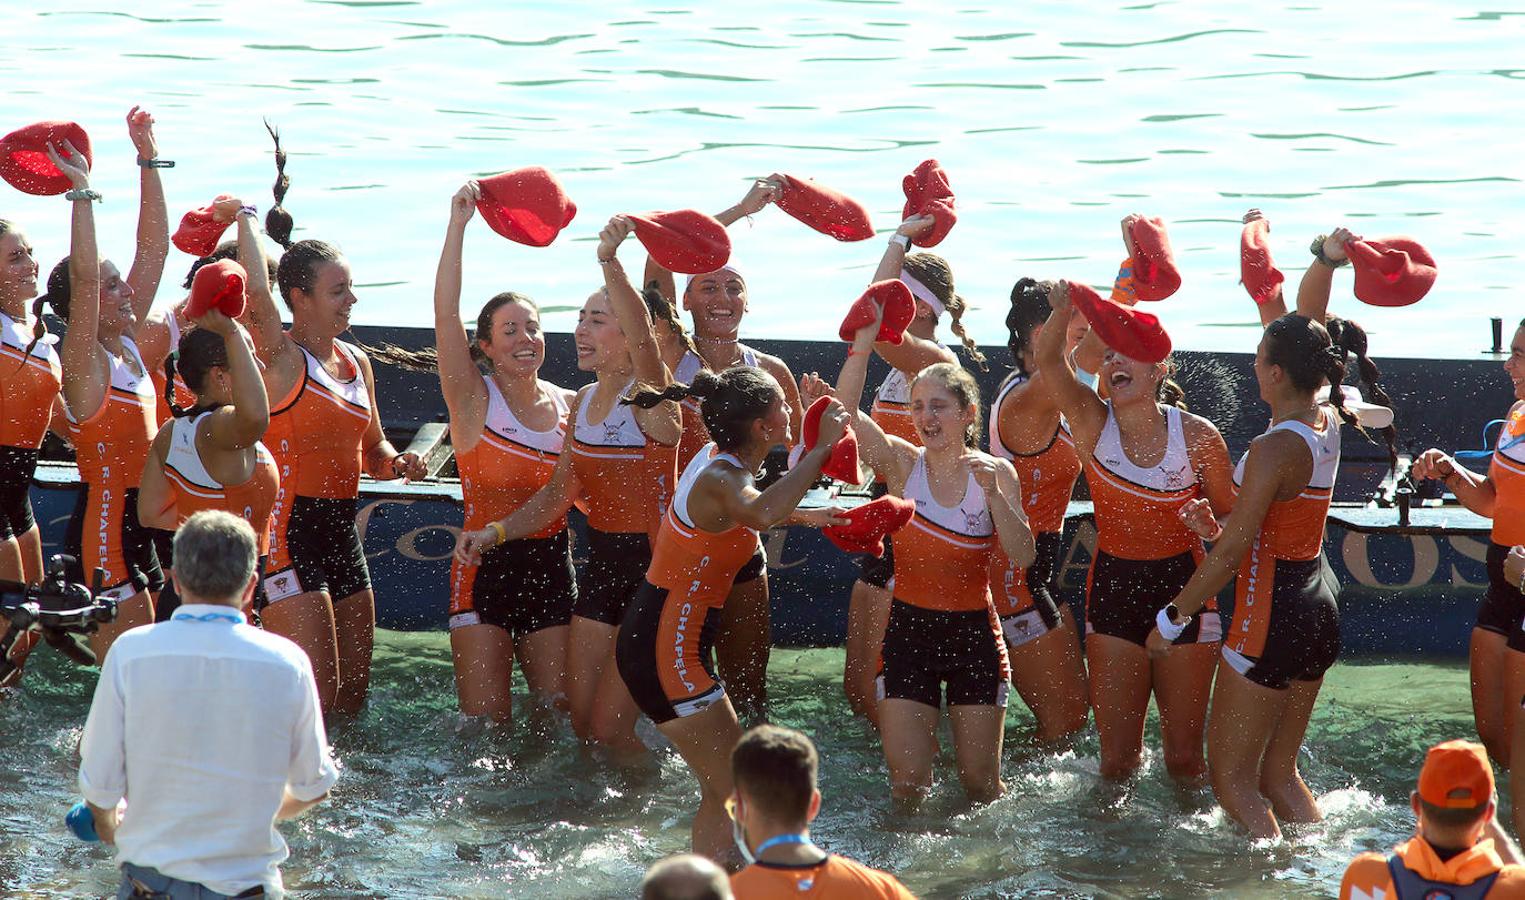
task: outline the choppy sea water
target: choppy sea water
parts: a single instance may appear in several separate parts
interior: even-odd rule
[[[1331,670],[1312,721],[1302,765],[1327,820],[1291,829],[1280,845],[1251,846],[1225,824],[1206,791],[1183,792],[1172,785],[1157,755],[1134,782],[1120,787],[1099,782],[1094,731],[1063,754],[1037,751],[1028,739],[1033,720],[1018,702],[1008,717],[1004,776],[1010,792],[995,804],[971,810],[963,805],[949,749],[939,764],[938,787],[923,813],[909,818],[892,812],[879,744],[867,728],[847,716],[840,686],[841,650],[775,651],[770,672],[775,721],[805,730],[821,747],[824,805],[813,832],[822,845],[891,871],[923,897],[1112,896],[1319,897],[1333,894],[1347,861],[1361,851],[1390,847],[1413,829],[1407,801],[1425,748],[1440,740],[1472,733],[1464,666],[1421,662],[1343,663]],[[491,732],[463,723],[455,709],[448,638],[440,633],[381,632],[371,702],[365,714],[329,735],[344,773],[329,802],[283,828],[293,851],[284,876],[295,896],[318,898],[393,897],[630,897],[646,865],[685,846],[698,790],[685,766],[652,729],[643,732],[658,749],[650,772],[621,772],[578,750],[563,722],[548,741],[523,729]],[[105,894],[116,882],[106,851],[74,841],[61,819],[74,797],[75,749],[96,678],[43,648],[35,655],[22,691],[0,702],[0,730],[7,750],[0,764],[0,892],[9,897],[74,897]]]
[[[1187,285],[1160,310],[1179,347],[1249,350],[1256,312],[1236,284],[1238,216],[1253,205],[1271,215],[1276,253],[1295,283],[1310,235],[1342,222],[1371,235],[1414,233],[1440,260],[1440,285],[1418,308],[1360,311],[1377,355],[1472,356],[1488,344],[1487,316],[1513,317],[1521,250],[1514,225],[1521,176],[1511,114],[1521,106],[1524,11],[1518,4],[1397,0],[1376,6],[1311,0],[1249,4],[1178,0],[1030,4],[819,0],[766,3],[491,3],[454,0],[277,0],[253,5],[207,0],[157,8],[65,0],[6,10],[0,61],[6,96],[0,129],[48,117],[80,120],[95,138],[103,252],[121,262],[131,255],[136,172],[121,117],[140,101],[156,112],[174,215],[230,190],[266,207],[272,166],[261,115],[280,123],[292,152],[290,206],[304,234],[338,242],[352,261],[361,299],[359,323],[428,325],[430,288],[450,194],[466,177],[533,163],[556,169],[581,210],[569,233],[545,251],[510,245],[479,224],[468,235],[465,302],[517,288],[553,308],[548,327],[570,329],[575,308],[599,280],[590,242],[611,213],[692,206],[715,212],[738,199],[752,178],[778,170],[815,177],[863,200],[885,231],[899,220],[901,176],[929,155],[943,161],[959,194],[960,222],[942,247],[974,308],[971,333],[984,344],[1005,341],[1001,324],[1011,283],[1022,274],[1110,282],[1120,252],[1117,219],[1135,209],[1168,219]],[[751,275],[752,308],[743,336],[826,338],[878,259],[881,242],[841,245],[772,210],[734,229],[737,259]],[[28,227],[47,265],[66,252],[67,204],[2,189],[0,213]],[[1336,292],[1350,312],[1347,275]]]

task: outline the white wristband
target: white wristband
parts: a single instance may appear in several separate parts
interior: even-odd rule
[[[908,251],[911,243],[910,238],[902,234],[896,233],[890,237],[888,243],[894,245],[900,246],[903,250]]]
[[[1177,624],[1168,616],[1166,608],[1161,608],[1158,612],[1156,618],[1156,626],[1163,637],[1173,642],[1179,638],[1189,623],[1183,624]]]

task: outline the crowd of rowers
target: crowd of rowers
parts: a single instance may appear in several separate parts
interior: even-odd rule
[[[1215,424],[1185,410],[1163,325],[1139,303],[1166,297],[1180,285],[1162,222],[1132,214],[1121,222],[1125,257],[1107,298],[1079,281],[1017,279],[1006,318],[1012,369],[986,412],[967,365],[989,365],[960,322],[965,309],[948,261],[929,251],[957,221],[947,175],[930,159],[905,178],[906,208],[862,297],[843,299],[841,371],[803,374],[737,340],[749,300],[745,275],[729,264],[728,225],[773,205],[840,241],[874,237],[862,205],[819,184],[779,173],[756,181],[739,203],[713,216],[691,210],[610,217],[594,250],[603,285],[584,301],[574,333],[578,368],[594,380],[577,391],[539,379],[546,345],[535,300],[509,290],[486,301],[469,335],[460,314],[464,231],[477,211],[498,234],[527,245],[548,245],[576,212],[552,174],[536,167],[467,183],[452,197],[435,284],[436,348],[423,356],[343,341],[356,298],[348,262],[333,243],[292,239],[285,152],[275,131],[277,183],[263,233],[284,252],[269,260],[255,207],[229,195],[184,215],[173,244],[197,257],[179,301],[154,307],[171,240],[152,117],[137,108],[127,118],[142,177],[136,256],[126,275],[97,251],[87,138],[77,126],[45,122],[0,141],[0,177],[33,194],[65,194],[73,210],[69,252],[38,291],[39,265],[19,225],[0,220],[0,354],[10,363],[0,408],[0,579],[40,580],[42,548],[27,496],[41,440],[51,428],[75,447],[82,488],[67,542],[80,579],[99,568],[120,615],[92,637],[96,650],[175,605],[163,538],[198,509],[222,508],[247,517],[262,536],[263,580],[250,615],[309,654],[325,711],[357,712],[367,693],[375,621],[373,592],[355,523],[358,480],[425,477],[424,462],[387,442],[376,406],[372,358],[438,370],[466,505],[447,609],[461,712],[507,720],[516,660],[536,703],[567,711],[577,736],[622,757],[647,753],[634,728],[643,713],[673,743],[701,784],[692,846],[721,859],[731,846],[729,753],[741,734],[737,712],[763,714],[768,650],[767,575],[757,533],[785,522],[817,527],[864,559],[850,602],[844,684],[851,709],[878,728],[894,798],[913,804],[932,787],[942,706],[948,707],[959,781],[972,801],[998,798],[1009,687],[1033,710],[1038,742],[1061,741],[1096,721],[1103,777],[1124,779],[1141,766],[1149,699],[1158,704],[1163,761],[1174,779],[1208,779],[1227,816],[1259,838],[1320,815],[1296,762],[1323,676],[1340,651],[1337,588],[1320,548],[1345,425],[1381,430],[1392,453],[1392,415],[1361,328],[1327,312],[1335,270],[1354,261],[1356,297],[1387,307],[1418,301],[1435,280],[1434,260],[1411,239],[1364,240],[1341,227],[1318,237],[1289,312],[1260,212],[1245,215],[1241,272],[1264,325],[1253,369],[1271,424],[1235,465]],[[1489,587],[1472,641],[1476,727],[1494,762],[1507,767],[1525,674],[1525,520],[1525,422],[1516,403],[1485,476],[1432,449],[1413,462],[1414,477],[1440,479],[1466,506],[1495,519]],[[1064,510],[1082,471],[1095,505],[1097,543],[1081,629],[1054,596]],[[876,500],[858,508],[796,509],[822,478],[872,485]],[[574,504],[588,516],[586,567],[574,572],[566,517]],[[753,482],[765,455],[792,446],[790,471],[762,490]],[[866,414],[860,407],[872,355],[891,367]],[[633,233],[649,254],[634,280],[618,253]],[[1525,330],[1505,366],[1525,399]],[[1214,599],[1232,581],[1238,598],[1226,627]],[[45,331],[46,311],[68,323],[62,340]],[[1372,403],[1343,383],[1354,367]],[[939,340],[944,319],[962,347]]]

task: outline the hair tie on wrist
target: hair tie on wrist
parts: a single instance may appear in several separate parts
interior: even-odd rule
[[[166,160],[157,158],[151,159],[146,159],[139,157],[136,163],[143,168],[150,169],[173,168],[176,163],[172,160]]]

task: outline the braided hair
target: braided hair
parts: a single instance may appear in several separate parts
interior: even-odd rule
[[[961,319],[968,306],[963,297],[956,292],[951,267],[943,257],[929,252],[918,252],[906,256],[903,265],[904,269],[936,295],[950,315],[950,329],[960,340],[967,356],[979,366],[982,371],[989,371],[986,358],[966,331]]]
[[[1011,353],[1015,370],[1024,378],[1030,378],[1032,374],[1026,371],[1023,361],[1023,355],[1031,346],[1034,331],[1050,317],[1052,311],[1047,292],[1035,279],[1025,276],[1016,282],[1010,294],[1010,307],[1005,319],[1008,336],[1007,345]]]
[[[691,384],[674,383],[660,392],[648,389],[639,391],[632,397],[621,399],[621,403],[650,409],[666,401],[681,401],[690,397],[701,398],[701,417],[717,447],[723,451],[736,451],[745,444],[752,422],[765,416],[781,396],[777,383],[760,368],[742,365],[729,368],[718,374],[700,369]]]

